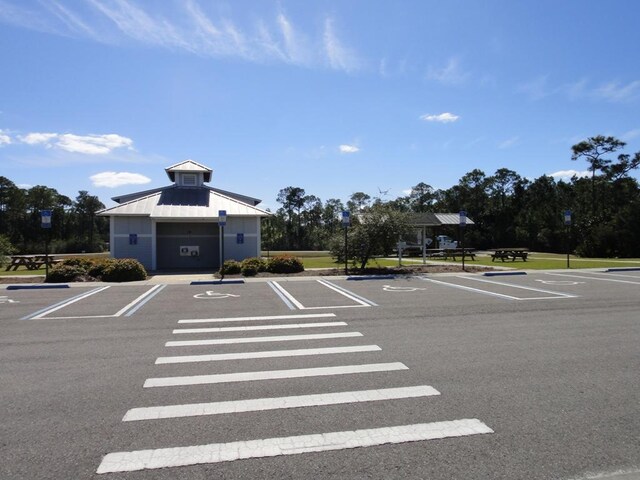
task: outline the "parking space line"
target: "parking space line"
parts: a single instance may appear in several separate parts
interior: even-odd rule
[[[447,286],[450,287],[468,291],[485,295],[494,296],[511,300],[520,300],[520,297],[515,297],[508,295],[488,291],[451,283],[436,280],[420,276],[416,278],[424,281]]]
[[[524,298],[520,298],[520,300],[539,299],[547,299],[559,297],[570,298],[576,298],[578,295],[569,294],[541,289],[530,287],[489,280],[468,276],[457,276],[457,278],[462,278],[492,284],[510,287],[513,288],[526,290],[554,295],[554,297],[546,297]]]
[[[478,419],[463,419],[459,420],[336,432],[214,444],[110,453],[104,457],[97,471],[98,474],[216,463],[241,459],[269,457],[382,445],[431,440],[480,434],[494,433],[492,429]]]
[[[298,314],[288,315],[266,316],[227,317],[223,318],[197,319],[186,319],[177,321],[180,324],[193,324],[206,323],[229,322],[254,321],[269,320],[301,319],[324,318],[328,318],[337,316],[333,313],[323,313],[319,314]]]
[[[264,325],[247,326],[231,327],[221,327],[199,328],[186,328],[173,330],[172,334],[214,333],[219,332],[253,331],[262,330],[295,329],[306,328],[315,328],[341,326],[347,326],[347,322],[318,322],[314,323],[292,324]]]
[[[558,276],[565,277],[585,279],[591,280],[595,280],[608,282],[621,283],[627,284],[640,285],[640,282],[628,281],[609,278],[602,278],[595,276],[583,276],[572,274],[550,273],[546,273],[546,275]]]
[[[407,366],[400,362],[386,363],[309,368],[266,371],[260,371],[233,373],[202,375],[150,378],[146,380],[143,386],[145,388],[176,386],[185,386],[211,384],[244,382],[264,380],[299,378],[322,376],[342,375],[403,370],[408,370]]]
[[[356,303],[356,305],[321,306],[310,307],[306,307],[278,283],[274,281],[270,281],[269,284],[285,303],[292,309],[297,308],[301,310],[308,310],[352,308],[377,306],[378,305],[345,289],[327,281],[323,280],[317,280],[318,283],[348,298]]]
[[[359,346],[331,347],[284,350],[232,353],[194,355],[159,357],[154,364],[170,364],[200,362],[238,360],[265,358],[276,358],[301,356],[324,355],[348,353],[357,353],[377,351],[381,351],[380,347],[376,345],[363,345]]]
[[[218,345],[232,344],[289,341],[327,339],[359,337],[364,335],[359,332],[341,332],[339,333],[317,334],[298,335],[276,336],[246,337],[197,340],[175,341],[166,342],[165,347],[195,346]]]
[[[49,314],[59,310],[67,306],[89,297],[110,288],[110,286],[106,286],[102,287],[99,287],[59,303],[38,312],[30,316],[23,318],[26,319],[41,319]]]
[[[640,276],[635,275],[631,275],[619,273],[605,272],[588,272],[589,274],[596,275],[616,277],[625,278],[636,279],[640,279]]]
[[[122,421],[137,421],[214,415],[284,409],[333,405],[423,397],[441,395],[438,391],[430,386],[422,385],[420,386],[379,389],[293,396],[203,403],[163,406],[136,408],[130,409],[125,415]]]
[[[142,295],[125,307],[119,312],[114,316],[120,316],[123,312],[128,312],[124,315],[128,317],[132,315],[148,302],[155,296],[163,290],[167,285],[162,284],[154,287],[146,293]],[[130,308],[132,309],[128,311],[126,310]]]
[[[371,306],[378,306],[378,305],[344,288],[326,280],[317,280],[317,282],[346,297],[364,306],[370,307]]]

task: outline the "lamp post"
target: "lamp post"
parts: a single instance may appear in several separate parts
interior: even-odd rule
[[[345,275],[348,275],[348,228],[350,224],[350,211],[342,211],[342,224],[344,228],[344,239],[345,239],[344,243],[345,247],[344,254],[344,263]]]
[[[462,270],[465,271],[465,261],[464,240],[464,231],[466,226],[466,222],[467,218],[466,211],[462,210],[459,213],[460,240],[461,245],[462,249]]]
[[[49,267],[49,259],[48,255],[49,249],[49,241],[52,224],[52,212],[49,210],[42,210],[41,213],[41,227],[47,231],[45,234],[45,283],[48,279]]]
[[[226,225],[226,217],[227,215],[226,210],[218,210],[218,216],[219,220],[218,222],[220,229],[220,239],[221,251],[220,268],[222,268],[224,261],[224,228]]]
[[[571,268],[570,267],[570,229],[572,221],[572,214],[570,210],[564,210],[564,223],[566,228],[567,260],[567,269]]]

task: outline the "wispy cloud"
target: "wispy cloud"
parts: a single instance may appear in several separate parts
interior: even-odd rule
[[[360,149],[360,148],[354,145],[343,144],[339,146],[339,149],[341,153],[349,154],[356,153],[361,150]]]
[[[151,179],[141,174],[126,172],[120,172],[106,171],[91,176],[90,179],[95,187],[101,187],[114,188],[126,185],[137,185],[150,183]]]
[[[92,135],[59,134],[57,133],[39,133],[35,132],[22,136],[17,137],[22,143],[30,145],[42,145],[48,148],[55,148],[72,153],[78,153],[90,155],[104,155],[121,148],[133,149],[133,141],[129,138],[116,134]]]
[[[635,80],[627,82],[611,81],[600,83],[595,83],[586,78],[582,78],[574,82],[558,85],[552,85],[549,75],[541,75],[532,79],[517,86],[516,91],[527,95],[530,99],[535,101],[557,95],[565,96],[570,100],[581,100],[585,99],[598,100],[619,103],[634,101],[640,98],[640,80]]]
[[[436,81],[444,85],[453,86],[464,84],[468,79],[470,75],[461,68],[460,61],[456,56],[449,59],[444,67],[435,67],[431,66],[429,67],[426,75],[427,79]]]
[[[460,117],[452,113],[446,112],[439,114],[426,114],[421,116],[420,119],[430,122],[445,123],[449,123],[456,122]]]
[[[635,129],[628,131],[624,133],[620,136],[620,139],[624,141],[629,141],[634,139],[640,137],[640,127],[639,129]]]
[[[548,174],[548,176],[555,178],[557,180],[562,180],[567,181],[571,180],[574,176],[579,178],[583,177],[587,177],[591,175],[591,172],[587,171],[579,171],[570,169],[568,170],[563,170]]]
[[[314,31],[304,31],[297,27],[293,19],[280,9],[270,17],[258,18],[247,21],[243,12],[234,16],[228,8],[225,15],[214,12],[212,3],[194,0],[175,2],[140,3],[129,0],[87,0],[83,2],[64,4],[57,0],[36,3],[31,10],[17,2],[0,1],[0,22],[54,34],[86,39],[112,45],[120,45],[132,42],[175,51],[182,51],[201,56],[218,58],[222,57],[239,58],[249,62],[264,63],[278,62],[306,68],[327,68],[347,72],[353,72],[363,67],[364,63],[353,47],[349,46],[340,36],[333,17],[327,16]]]
[[[498,146],[499,149],[507,149],[513,147],[518,144],[520,139],[518,136],[514,136],[499,143]]]
[[[0,129],[0,146],[7,145],[12,143],[12,139],[11,138],[8,134],[3,132],[4,131]]]

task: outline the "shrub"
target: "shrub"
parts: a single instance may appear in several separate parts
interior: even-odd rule
[[[134,259],[117,259],[109,261],[102,270],[102,281],[111,282],[122,282],[144,280],[147,278],[147,273],[143,265],[138,261]]]
[[[71,265],[62,263],[52,267],[49,271],[49,274],[47,278],[47,282],[53,283],[70,282],[87,275],[87,270],[79,265]]]
[[[262,272],[266,271],[267,265],[265,261],[260,258],[254,257],[244,259],[241,264],[241,271],[242,275],[247,276],[255,276],[258,272]]]
[[[241,273],[241,265],[239,261],[233,260],[226,260],[223,264],[219,271],[220,275],[230,275],[237,274]]]
[[[97,279],[101,279],[104,274],[106,269],[110,267],[113,263],[117,261],[117,260],[110,258],[95,260],[91,262],[91,265],[89,266],[87,271],[88,275]]]
[[[280,256],[275,256],[270,259],[267,264],[267,271],[273,273],[283,274],[292,273],[296,273],[304,271],[304,267],[302,263],[298,258],[288,255],[278,255]]]
[[[9,261],[8,256],[13,254],[15,251],[15,249],[6,236],[0,234],[0,266],[2,266]]]
[[[74,257],[63,260],[60,265],[80,267],[86,272],[95,264],[92,260],[85,258],[77,257]]]

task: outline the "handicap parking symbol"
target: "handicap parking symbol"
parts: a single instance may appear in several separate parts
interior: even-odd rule
[[[235,298],[240,297],[240,295],[237,295],[229,293],[223,293],[211,291],[207,291],[207,292],[199,294],[194,295],[194,298],[199,299],[214,299]]]
[[[536,281],[544,284],[560,286],[565,285],[575,285],[587,283],[585,282],[572,281],[552,280],[545,280],[537,279]]]
[[[384,291],[393,292],[412,292],[420,290],[426,290],[425,288],[413,287],[397,287],[388,285],[384,285],[383,288]]]
[[[0,304],[11,303],[19,303],[19,301],[16,301],[11,299],[6,296],[0,296]]]

